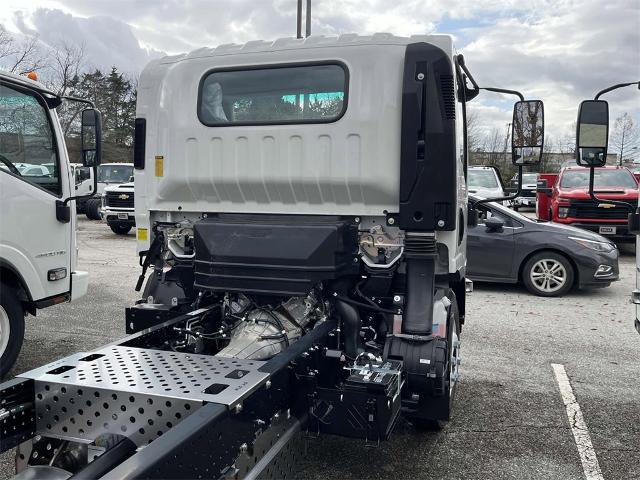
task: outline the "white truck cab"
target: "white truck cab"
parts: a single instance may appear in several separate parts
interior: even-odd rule
[[[16,360],[23,341],[25,314],[35,315],[38,309],[79,298],[87,292],[88,272],[77,270],[76,229],[75,216],[70,213],[75,208],[76,186],[55,108],[61,104],[62,99],[39,83],[17,75],[0,73],[0,216],[0,376],[6,374]],[[84,110],[83,121],[93,113],[100,115],[94,110]],[[88,149],[83,152],[83,157],[89,153]],[[91,128],[83,123],[83,129]]]

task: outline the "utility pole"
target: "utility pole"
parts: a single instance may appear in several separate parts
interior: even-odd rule
[[[510,131],[511,123],[507,123],[506,126],[506,132],[504,148],[504,157],[505,167],[509,164],[507,151],[508,153],[508,144],[510,136]]]
[[[619,165],[622,166],[623,162],[623,158],[625,139],[625,128],[622,128],[621,150],[620,152]]]
[[[297,38],[300,39],[302,38],[302,0],[297,0]]]
[[[306,4],[305,15],[306,17],[305,22],[305,37],[309,37],[311,34],[311,0],[306,0]],[[302,20],[303,0],[297,0],[297,38],[299,39],[303,38],[302,33]]]

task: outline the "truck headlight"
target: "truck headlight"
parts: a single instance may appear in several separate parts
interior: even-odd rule
[[[559,206],[558,209],[558,217],[561,218],[566,218],[568,215],[569,211],[569,207],[567,206]]]
[[[614,244],[607,242],[603,242],[576,237],[568,237],[568,238],[585,247],[592,250],[600,252],[610,252],[616,249],[616,247]]]

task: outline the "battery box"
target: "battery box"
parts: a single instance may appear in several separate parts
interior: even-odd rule
[[[375,360],[363,358],[347,369],[347,376],[339,388],[318,388],[312,396],[310,431],[346,436],[365,439],[368,443],[375,443],[388,438],[399,416],[401,404],[402,362],[397,360]]]

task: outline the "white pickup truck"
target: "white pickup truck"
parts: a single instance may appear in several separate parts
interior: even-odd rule
[[[108,186],[103,191],[102,199],[101,216],[114,233],[121,235],[127,235],[135,225],[134,198],[134,183],[130,182],[116,185]]]

